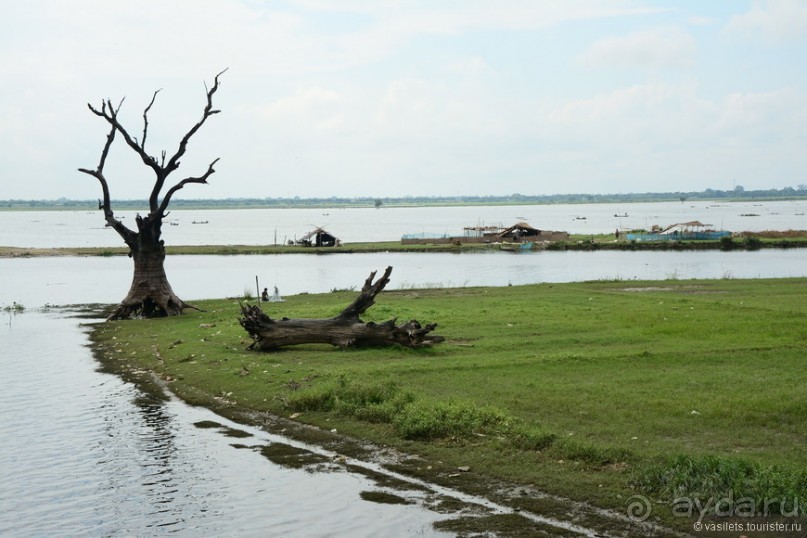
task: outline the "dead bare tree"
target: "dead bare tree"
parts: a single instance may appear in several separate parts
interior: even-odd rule
[[[162,221],[168,214],[167,209],[174,194],[188,184],[195,183],[204,184],[215,171],[213,167],[219,159],[212,160],[205,173],[197,177],[187,177],[177,182],[163,195],[162,191],[170,174],[179,168],[181,158],[185,155],[189,141],[210,117],[221,112],[213,108],[213,97],[219,87],[219,78],[226,70],[215,76],[212,87],[206,87],[206,103],[202,117],[182,138],[175,153],[166,160],[166,151],[162,150],[161,159],[152,156],[145,150],[149,124],[148,114],[155,101],[160,90],[155,91],[150,102],[143,112],[143,130],[141,139],[131,136],[119,121],[118,115],[123,99],[116,108],[110,100],[104,100],[100,109],[88,104],[90,111],[107,122],[110,130],[97,167],[93,170],[80,167],[79,171],[95,177],[101,185],[104,200],[99,200],[99,209],[103,210],[106,223],[118,233],[129,248],[129,256],[134,260],[134,274],[129,293],[110,315],[108,319],[125,319],[133,317],[154,317],[178,315],[186,308],[195,308],[175,295],[169,283],[164,269],[165,251],[164,242],[161,238]],[[130,229],[114,216],[108,183],[103,171],[109,152],[117,133],[121,135],[126,143],[154,173],[156,178],[149,197],[149,212],[144,218],[138,214],[135,220],[137,231]]]
[[[374,304],[375,297],[381,292],[389,281],[392,268],[388,266],[383,276],[373,283],[376,273],[372,272],[365,282],[360,295],[337,316],[326,319],[293,319],[285,318],[274,320],[262,312],[258,305],[241,305],[242,317],[240,323],[253,339],[250,349],[269,351],[284,346],[309,343],[326,343],[341,347],[386,346],[396,344],[408,347],[428,347],[445,340],[442,336],[428,334],[438,325],[435,323],[422,326],[416,319],[396,326],[396,317],[383,323],[364,322],[358,317]]]

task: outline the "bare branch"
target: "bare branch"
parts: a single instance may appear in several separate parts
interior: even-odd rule
[[[168,175],[179,167],[180,159],[185,153],[190,139],[201,127],[210,116],[221,112],[213,108],[213,97],[219,87],[219,77],[228,70],[226,69],[215,75],[213,87],[206,89],[207,102],[202,117],[183,137],[175,154],[166,162],[166,151],[162,152],[161,162],[146,153],[145,146],[148,134],[148,115],[160,90],[155,91],[150,102],[143,112],[143,135],[140,141],[130,135],[118,119],[118,113],[123,103],[123,98],[117,108],[113,106],[111,100],[103,100],[100,110],[88,104],[89,109],[96,115],[105,119],[113,127],[102,155],[98,169],[94,171],[84,169],[80,171],[94,176],[100,181],[104,190],[104,200],[102,204],[109,223],[114,226],[113,220],[125,229],[112,215],[109,200],[108,188],[103,173],[103,166],[116,131],[120,132],[127,145],[138,154],[143,162],[154,171],[156,178],[149,199],[150,214],[163,215],[174,193],[189,183],[206,183],[207,178],[216,171],[212,168],[218,159],[211,163],[206,173],[199,177],[188,177],[172,187],[160,203],[159,198]]]
[[[207,178],[211,176],[215,171],[213,167],[220,160],[217,157],[209,166],[207,171],[201,177],[190,177],[182,180],[172,187],[166,194],[159,208],[158,214],[163,216],[167,215],[166,210],[174,193],[182,188],[187,184],[193,183],[206,184],[207,182]]]
[[[204,109],[202,118],[190,129],[182,139],[176,152],[171,158],[166,168],[169,170],[169,173],[179,166],[179,160],[185,153],[187,149],[187,145],[190,139],[201,127],[210,116],[216,114],[220,113],[220,110],[213,109],[213,97],[219,87],[219,77],[227,71],[227,68],[219,73],[214,78],[214,82],[213,87],[207,90],[207,103]]]
[[[157,95],[163,89],[160,89],[155,91],[149,104],[145,109],[143,113],[144,126],[141,146],[145,151],[145,146],[147,137],[148,121],[147,115],[149,111],[153,105],[156,99]]]
[[[127,130],[121,125],[117,118],[118,112],[123,103],[123,98],[117,108],[114,107],[109,99],[102,102],[102,107],[100,111],[88,104],[88,106],[92,112],[98,116],[103,117],[106,121],[120,132],[129,147],[135,151],[140,156],[142,161],[159,175],[160,168],[155,159],[147,154],[141,146],[135,139],[131,137]]]
[[[202,118],[189,130],[181,140],[178,148],[176,152],[169,160],[167,164],[165,162],[165,152],[163,152],[162,163],[161,167],[162,173],[158,172],[156,180],[149,199],[150,207],[152,211],[157,210],[158,199],[168,175],[178,168],[180,164],[179,159],[185,154],[189,140],[202,126],[210,115],[219,113],[219,110],[214,110],[212,103],[213,97],[219,86],[219,78],[227,69],[214,76],[214,86],[206,91],[207,97],[207,103],[204,109]],[[170,200],[171,194],[180,188],[187,182],[203,183],[206,181],[190,181],[184,180],[172,188],[170,193],[166,196],[161,205],[159,210],[162,214],[166,206],[166,199]],[[208,177],[212,172],[212,163],[210,168],[204,177]]]
[[[95,177],[101,185],[103,196],[103,201],[99,200],[99,209],[103,210],[107,222],[124,240],[128,244],[133,241],[136,234],[125,226],[121,221],[115,218],[111,206],[111,199],[107,181],[103,173],[106,159],[109,153],[110,148],[114,140],[117,128],[114,125],[107,136],[107,140],[104,146],[98,166],[95,170],[91,170],[79,167],[79,171]],[[90,106],[91,110],[95,113],[98,112]]]

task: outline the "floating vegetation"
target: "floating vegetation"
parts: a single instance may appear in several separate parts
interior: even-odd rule
[[[260,447],[260,452],[268,459],[274,463],[283,467],[299,469],[308,466],[326,463],[330,461],[327,457],[314,453],[305,449],[296,447],[285,443],[278,442],[274,442],[266,446]]]
[[[3,306],[2,310],[5,312],[14,313],[20,313],[25,311],[25,307],[21,304],[14,301],[11,305]]]

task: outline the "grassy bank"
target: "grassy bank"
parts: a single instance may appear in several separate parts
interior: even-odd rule
[[[745,232],[742,237],[728,238],[723,241],[682,241],[636,242],[614,239],[611,234],[589,235],[572,235],[569,240],[550,243],[539,248],[553,251],[576,250],[580,251],[601,250],[624,250],[628,251],[651,250],[755,250],[763,248],[807,248],[807,231],[790,231],[786,232],[764,232],[760,234]],[[340,247],[317,248],[286,245],[200,245],[196,246],[170,245],[166,247],[168,255],[241,255],[363,253],[386,252],[448,252],[455,253],[464,252],[497,251],[513,248],[513,244],[485,243],[431,244],[402,244],[397,241],[380,242],[346,243]],[[0,257],[79,256],[124,256],[129,252],[127,247],[89,247],[33,248],[0,246]]]
[[[807,501],[807,367],[807,279],[800,279],[581,283],[511,287],[391,291],[382,293],[364,319],[382,321],[395,317],[440,323],[436,332],[448,341],[430,350],[386,349],[343,350],[322,345],[300,346],[269,354],[246,351],[249,339],[237,321],[239,312],[236,300],[211,300],[197,304],[206,310],[168,319],[105,323],[96,326],[92,337],[104,366],[127,376],[153,370],[183,398],[227,412],[244,408],[265,411],[415,453],[424,459],[398,470],[471,491],[493,494],[489,485],[501,480],[626,514],[628,501],[638,495],[651,501],[651,520],[691,533],[693,519],[675,516],[672,501],[681,497],[700,500],[749,497],[757,503],[776,498]],[[356,296],[353,292],[290,296],[285,303],[265,303],[265,312],[274,317],[325,317],[335,315]],[[524,493],[505,500],[526,510],[568,512],[561,502]],[[456,473],[457,467],[470,468],[470,472]]]

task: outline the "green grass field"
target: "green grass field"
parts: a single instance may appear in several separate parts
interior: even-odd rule
[[[270,354],[246,351],[250,339],[238,323],[239,309],[237,300],[212,300],[196,304],[206,310],[166,319],[103,323],[92,334],[103,361],[117,370],[149,369],[170,380],[173,390],[192,402],[211,406],[221,396],[229,405],[267,411],[345,433],[421,455],[426,461],[475,469],[475,480],[501,479],[625,513],[625,500],[638,493],[661,503],[653,514],[669,527],[692,530],[691,524],[670,514],[669,502],[680,496],[750,496],[759,502],[771,498],[802,498],[801,514],[807,499],[807,278],[770,280],[617,281],[490,288],[430,289],[383,292],[363,319],[381,321],[396,317],[440,324],[435,332],[448,340],[432,349],[340,349],[322,345],[298,346]],[[328,317],[336,314],[355,297],[356,292],[290,296],[285,303],[264,303],[264,312],[273,317]]]

